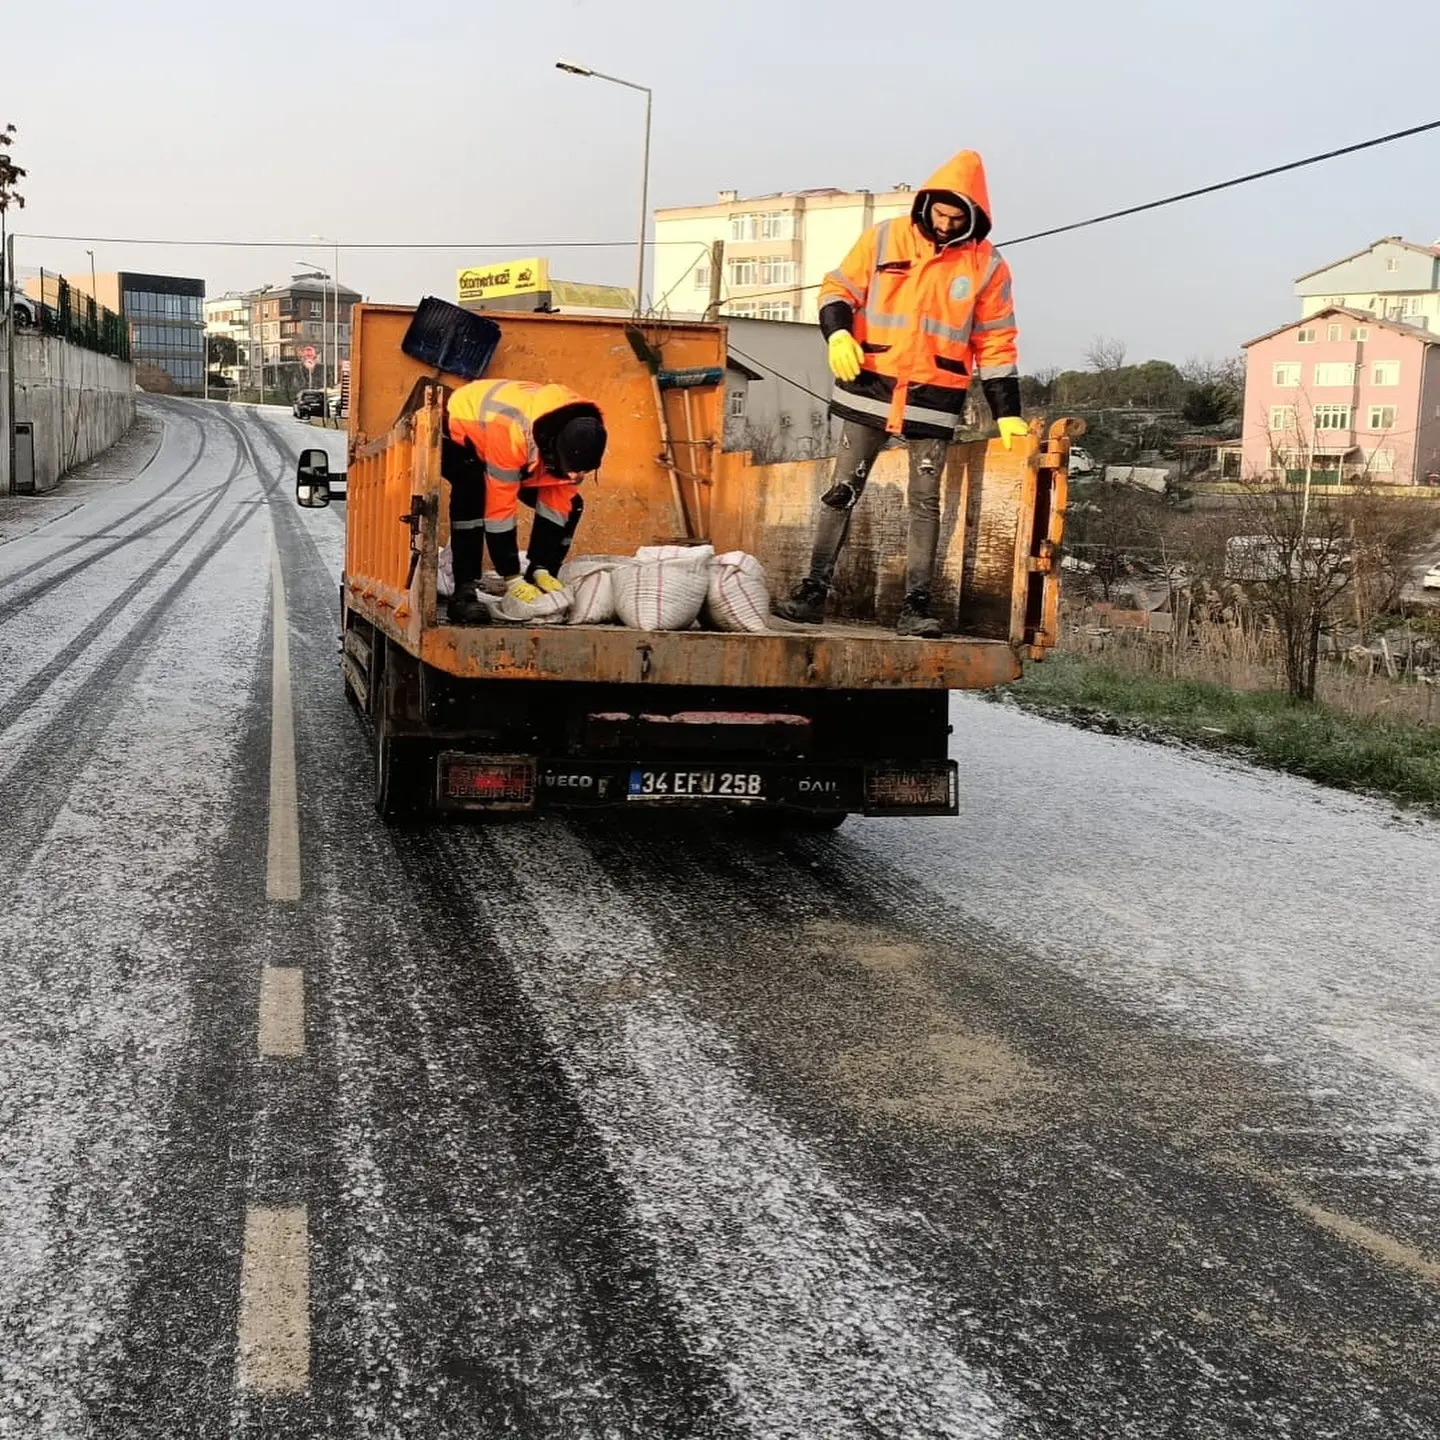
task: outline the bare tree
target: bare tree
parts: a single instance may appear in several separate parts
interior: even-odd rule
[[[1104,373],[1119,370],[1124,366],[1127,350],[1125,343],[1120,339],[1096,335],[1085,351],[1086,364],[1095,372]]]
[[[8,212],[10,208],[23,209],[26,203],[17,185],[28,173],[26,169],[15,164],[11,155],[16,131],[13,124],[7,123],[0,130],[0,295],[3,295],[6,319],[12,318],[13,304],[11,293],[15,281],[6,272],[7,236]]]
[[[1257,478],[1246,481],[1240,508],[1248,534],[1233,540],[1233,575],[1242,580],[1258,605],[1272,618],[1280,634],[1287,692],[1294,701],[1314,701],[1321,637],[1353,582],[1354,544],[1347,496],[1313,497],[1310,488],[1273,487],[1267,480]]]

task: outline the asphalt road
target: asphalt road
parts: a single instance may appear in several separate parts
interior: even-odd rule
[[[338,679],[335,630],[344,507],[302,512],[291,504],[292,457],[316,435],[282,414],[150,400],[154,436],[71,510],[55,504],[0,532],[0,991],[0,1437],[767,1437],[1337,1437],[1382,1440],[1440,1435],[1440,831],[1433,822],[1235,765],[1066,729],[970,699],[954,707],[965,813],[955,821],[853,821],[835,836],[780,838],[703,817],[552,819],[391,832],[373,814],[368,739]]]

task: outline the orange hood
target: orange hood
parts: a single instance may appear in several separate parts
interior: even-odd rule
[[[967,202],[975,211],[975,225],[969,234],[961,237],[961,241],[980,241],[991,231],[993,220],[983,162],[978,152],[963,149],[942,165],[916,194],[912,210],[912,220],[929,239],[935,239],[929,223],[929,207],[933,200],[945,193],[956,195]]]

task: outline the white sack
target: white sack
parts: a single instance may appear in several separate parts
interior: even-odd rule
[[[733,551],[717,557],[711,564],[704,613],[705,623],[720,631],[758,633],[767,631],[770,600],[767,578],[763,567],[755,557],[743,551]]]
[[[691,553],[680,557],[640,561],[632,565],[619,567],[611,572],[615,608],[621,623],[631,628],[646,630],[681,630],[689,628],[698,617],[708,592],[710,560],[713,556],[713,547],[690,547]],[[705,556],[694,556],[696,550],[709,551]]]

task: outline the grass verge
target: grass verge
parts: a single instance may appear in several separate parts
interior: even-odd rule
[[[1173,738],[1238,753],[1256,762],[1338,788],[1382,794],[1401,802],[1440,806],[1440,727],[1349,715],[1321,704],[1295,705],[1279,692],[1234,690],[1218,684],[1130,672],[1076,654],[1055,654],[1042,663],[1029,666],[1023,679],[1002,692],[1027,710],[1084,726],[1151,739]]]

